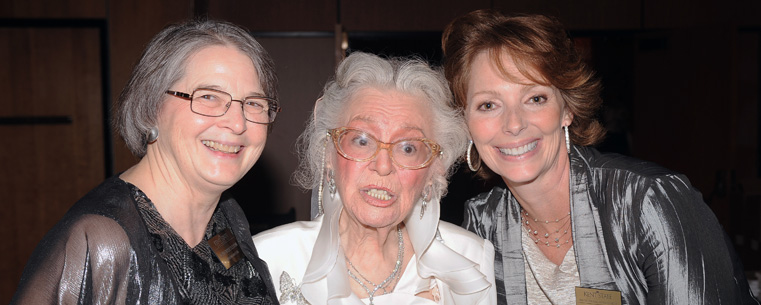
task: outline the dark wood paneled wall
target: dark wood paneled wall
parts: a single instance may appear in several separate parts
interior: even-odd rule
[[[75,201],[102,180],[104,175],[104,161],[102,105],[102,88],[99,28],[25,28],[0,28],[0,63],[4,68],[0,70],[0,116],[3,122],[0,126],[0,137],[6,144],[0,152],[0,167],[4,173],[0,177],[0,194],[3,194],[0,233],[8,241],[0,244],[0,288],[1,302],[7,303],[16,286],[22,269],[37,242],[68,209]]]
[[[121,1],[117,0],[113,1],[107,0],[109,8],[107,18],[109,26],[109,37],[110,65],[111,77],[110,82],[112,90],[112,101],[116,100],[129,77],[133,67],[137,62],[142,51],[152,37],[167,25],[188,19],[193,17],[193,1],[185,0],[169,0],[153,1],[149,0]],[[122,172],[137,162],[136,158],[131,154],[124,143],[118,135],[114,134],[114,173]]]
[[[621,65],[632,72],[630,84],[622,88],[630,97],[628,140],[632,154],[685,173],[708,198],[723,223],[729,223],[734,206],[730,195],[721,196],[722,185],[731,194],[732,172],[737,181],[758,181],[759,64],[761,31],[761,4],[757,1],[626,0],[622,1],[586,0],[569,2],[542,0],[407,1],[397,0],[374,1],[346,0],[301,1],[186,0],[136,1],[86,0],[8,0],[0,3],[0,20],[89,20],[102,21],[108,33],[89,27],[0,27],[0,91],[5,93],[0,101],[0,118],[43,116],[63,124],[21,125],[0,125],[0,135],[8,144],[0,153],[0,189],[3,195],[0,234],[8,240],[0,245],[0,303],[8,303],[31,250],[43,235],[79,197],[111,173],[121,172],[136,162],[116,135],[112,147],[104,147],[103,93],[115,101],[147,41],[165,25],[199,15],[232,21],[262,35],[262,43],[273,51],[280,77],[287,122],[279,122],[263,155],[278,191],[290,194],[275,199],[276,213],[293,206],[299,219],[307,219],[309,206],[304,193],[294,192],[287,178],[294,167],[293,142],[336,61],[330,47],[336,29],[352,32],[439,32],[452,18],[478,8],[492,8],[515,13],[543,13],[557,16],[572,32],[590,34],[600,44],[610,37],[629,39],[620,46],[631,60]],[[105,46],[107,60],[104,67],[100,51]],[[113,160],[113,169],[104,168],[107,157]],[[258,205],[248,207],[255,212]]]

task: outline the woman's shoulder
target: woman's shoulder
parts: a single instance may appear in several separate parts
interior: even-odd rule
[[[316,241],[320,228],[321,221],[298,221],[273,228],[259,233],[253,236],[253,241],[258,252],[259,258],[266,262],[278,296],[285,294],[297,297],[301,283],[314,250]]]
[[[629,175],[647,178],[672,177],[680,174],[655,163],[616,153],[604,153],[590,147],[580,147],[576,146],[578,152],[586,166],[593,172],[607,172],[624,173]]]
[[[306,256],[311,253],[317,238],[320,228],[321,221],[299,221],[283,225],[258,233],[252,237],[260,257],[265,260],[279,259],[287,257],[292,258]]]
[[[307,238],[311,236],[317,237],[321,222],[317,221],[298,221],[278,226],[261,232],[254,235],[253,238],[255,242],[267,242],[272,240],[276,241],[281,240],[284,238],[292,238],[296,237],[301,238]]]
[[[440,237],[446,241],[451,240],[467,243],[482,243],[484,239],[480,237],[474,233],[454,224],[444,221],[440,221],[438,226]]]
[[[507,189],[501,186],[495,186],[488,191],[479,194],[471,198],[466,201],[465,206],[471,209],[482,209],[486,207],[493,207],[499,204],[507,191]]]
[[[54,300],[60,292],[59,287],[65,283],[75,286],[81,284],[86,279],[97,283],[126,284],[130,269],[133,248],[126,231],[116,220],[101,215],[91,214],[80,214],[75,216],[67,215],[52,229],[45,236],[35,249],[25,267],[15,298],[33,303],[46,303],[40,300]],[[126,276],[122,278],[104,278],[95,273],[100,271],[90,262],[98,262],[97,266]],[[85,287],[77,287],[76,294],[65,294],[65,299],[74,303]],[[115,288],[104,284],[98,287],[104,291]]]
[[[686,196],[691,200],[699,196],[687,177],[682,174],[663,167],[655,163],[634,158],[614,153],[602,153],[592,148],[584,147],[577,147],[586,170],[577,171],[576,175],[588,175],[588,181],[594,192],[601,196],[609,196],[613,194],[629,193],[646,194],[650,192],[661,193],[679,193]],[[621,198],[628,198],[632,195],[624,196]]]
[[[466,252],[474,252],[471,254],[478,254],[474,256],[480,257],[484,250],[488,250],[491,245],[489,241],[482,238],[476,234],[461,227],[445,221],[440,221],[438,231],[437,241],[444,243],[448,247],[457,252],[463,254]],[[469,257],[474,255],[465,255]]]
[[[113,177],[106,180],[86,194],[74,204],[51,230],[46,237],[58,240],[75,239],[79,236],[87,239],[88,243],[99,242],[119,242],[128,241],[131,234],[135,234],[137,228],[142,222],[129,196],[129,192],[126,183],[117,177]]]
[[[132,250],[134,245],[141,245],[132,239],[148,239],[140,228],[143,224],[139,215],[130,198],[127,183],[115,176],[104,181],[89,192],[74,204],[50,231],[45,235],[35,251],[40,256],[36,258],[45,260],[64,255],[58,258],[68,261],[72,259],[87,259],[82,255],[105,256],[112,255],[111,259],[120,261],[129,259],[124,256]]]
[[[130,189],[127,183],[116,176],[107,179],[91,190],[76,202],[68,212],[67,215],[78,215],[95,214],[117,220],[126,219],[136,215],[137,210],[130,195]]]

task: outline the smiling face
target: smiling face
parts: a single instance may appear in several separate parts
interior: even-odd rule
[[[352,221],[364,226],[375,228],[383,228],[397,225],[404,219],[421,196],[421,192],[430,179],[430,166],[422,169],[404,169],[397,166],[392,162],[388,150],[380,150],[375,159],[363,162],[352,161],[343,157],[332,148],[331,168],[335,171],[336,186],[344,204],[343,214]],[[344,126],[361,130],[384,142],[389,143],[408,138],[423,138],[431,135],[432,116],[425,106],[422,98],[392,90],[380,90],[372,88],[364,88],[354,94],[344,110]]]
[[[267,126],[246,121],[240,103],[234,101],[225,115],[218,117],[209,117],[193,113],[190,107],[190,101],[166,94],[158,120],[159,138],[156,143],[149,145],[148,153],[154,155],[178,173],[192,188],[217,192],[227,189],[240,180],[259,158],[265,143],[267,134]],[[168,89],[190,94],[197,88],[210,88],[227,92],[236,100],[253,95],[263,95],[258,76],[250,58],[235,48],[227,46],[210,46],[199,51],[187,59],[184,77]]]
[[[560,175],[567,161],[564,134],[561,126],[568,126],[572,120],[572,115],[566,111],[559,92],[555,87],[538,84],[530,80],[519,72],[511,56],[503,53],[501,63],[510,77],[504,76],[495,64],[488,52],[482,52],[475,59],[471,67],[467,93],[466,119],[474,143],[484,163],[492,170],[501,176],[508,186],[531,183],[549,176]]]

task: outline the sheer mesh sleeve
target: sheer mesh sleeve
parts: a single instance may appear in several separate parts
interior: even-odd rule
[[[124,229],[113,219],[98,215],[87,214],[75,219],[64,219],[46,235],[34,251],[24,271],[17,292],[10,304],[88,304],[93,303],[122,304],[126,303],[129,278],[134,276],[135,269],[130,267],[136,258]]]

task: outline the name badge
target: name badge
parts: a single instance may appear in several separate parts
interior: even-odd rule
[[[242,257],[242,252],[236,240],[234,235],[228,227],[226,229],[209,239],[208,243],[216,255],[219,260],[225,267],[227,269],[236,264]]]
[[[575,287],[576,303],[578,305],[622,305],[621,293],[620,291],[610,290],[606,290],[589,288]]]

